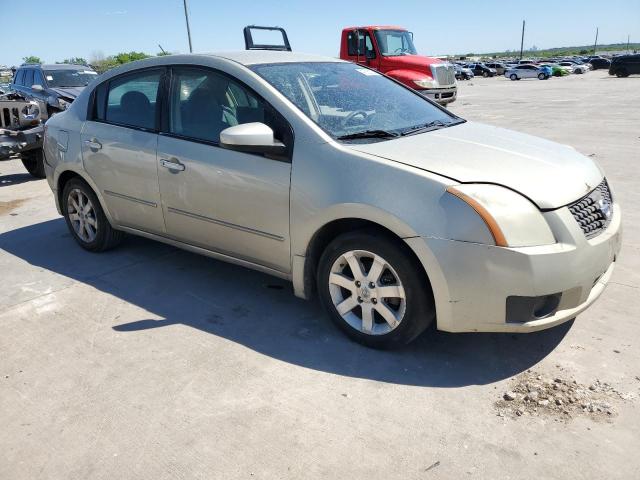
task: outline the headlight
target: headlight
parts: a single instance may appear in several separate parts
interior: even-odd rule
[[[537,207],[526,198],[506,188],[490,184],[465,184],[447,188],[447,192],[457,197],[469,205],[482,219],[488,228],[497,246],[508,247],[518,247],[554,244],[555,239],[548,224]]]
[[[418,80],[414,80],[414,83],[418,86],[422,88],[431,88],[436,87],[438,86],[437,82],[433,80],[428,78],[423,78],[425,79]]]

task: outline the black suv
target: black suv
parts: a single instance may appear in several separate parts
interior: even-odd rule
[[[89,82],[96,78],[97,74],[94,70],[87,66],[63,64],[46,65],[34,64],[23,64],[16,71],[10,88],[40,102],[46,106],[46,117],[43,111],[43,118],[47,118],[55,113],[65,110],[70,103],[74,100]]]
[[[611,64],[611,61],[605,58],[595,57],[588,59],[588,63],[592,65],[594,70],[599,69],[609,69]]]
[[[610,67],[609,68],[609,75],[615,75],[618,77],[626,77],[632,74],[640,74],[640,54],[636,54],[632,55],[623,55],[612,58]]]

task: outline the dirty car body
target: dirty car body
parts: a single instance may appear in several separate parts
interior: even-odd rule
[[[89,86],[67,110],[48,121],[45,143],[47,178],[60,210],[81,246],[98,251],[101,232],[130,232],[292,280],[296,296],[308,298],[318,292],[331,318],[354,339],[371,346],[387,347],[410,341],[426,328],[432,317],[440,330],[531,332],[570,320],[593,303],[609,281],[621,243],[621,210],[599,165],[568,146],[499,128],[464,121],[409,89],[361,65],[292,52],[250,52],[163,57],[132,63],[109,72]]]

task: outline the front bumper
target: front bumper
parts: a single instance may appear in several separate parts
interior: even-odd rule
[[[447,104],[455,101],[457,97],[457,85],[452,87],[442,88],[427,89],[423,90],[417,90],[420,94],[442,105],[446,105]]]
[[[406,240],[425,266],[431,281],[435,298],[438,329],[453,332],[531,332],[551,327],[571,319],[589,307],[603,291],[611,276],[621,244],[621,213],[619,205],[614,204],[612,220],[606,230],[588,241],[566,207],[545,214],[559,243],[551,245],[516,248],[508,248],[435,238],[415,237]],[[535,297],[562,293],[557,309],[549,316],[531,321],[507,322],[507,298],[511,296]]]

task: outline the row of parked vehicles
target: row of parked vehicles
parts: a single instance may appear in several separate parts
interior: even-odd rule
[[[625,77],[632,74],[640,73],[640,54],[615,56],[610,59],[598,56],[560,58],[553,58],[541,60],[530,59],[524,60],[513,60],[501,62],[454,62],[456,80],[469,80],[477,76],[487,77],[504,76],[514,81],[524,78],[537,78],[541,80],[546,80],[552,76],[559,77],[574,74],[585,74],[591,70],[608,69],[610,74],[619,77]]]

